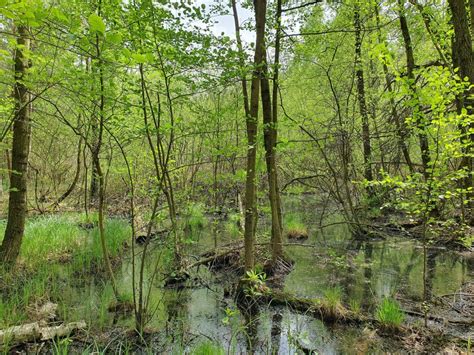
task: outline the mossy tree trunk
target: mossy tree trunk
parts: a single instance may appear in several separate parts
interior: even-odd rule
[[[5,266],[9,267],[14,264],[19,254],[23,236],[27,211],[27,179],[31,129],[30,124],[30,114],[29,93],[24,81],[29,65],[28,57],[24,54],[30,49],[29,31],[26,26],[20,25],[17,29],[17,45],[14,56],[15,80],[13,94],[15,102],[15,113],[13,127],[13,133],[11,167],[10,187],[8,209],[8,219],[4,238],[0,250],[0,260]]]

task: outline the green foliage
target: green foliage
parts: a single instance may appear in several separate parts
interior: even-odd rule
[[[376,313],[376,319],[383,325],[387,327],[397,327],[401,326],[405,318],[405,316],[399,305],[394,299],[384,298],[377,308]]]
[[[186,227],[192,231],[196,231],[206,226],[208,221],[204,213],[205,212],[204,205],[199,203],[192,203],[189,204],[185,215]]]
[[[349,302],[349,307],[352,312],[356,314],[360,314],[361,312],[361,302],[356,299],[350,299]]]
[[[25,231],[24,241],[21,247],[19,263],[23,266],[23,271],[19,273],[3,272],[0,285],[2,293],[9,296],[0,298],[0,328],[16,324],[27,319],[26,310],[34,303],[47,299],[51,299],[59,303],[66,302],[64,294],[64,288],[67,283],[79,282],[83,273],[89,273],[103,270],[102,255],[97,229],[93,228],[90,232],[79,227],[79,223],[85,220],[84,215],[74,214],[37,217],[28,220]],[[106,224],[106,237],[107,245],[111,257],[116,258],[123,250],[130,237],[130,228],[125,221],[111,219]],[[106,285],[100,299],[98,313],[89,312],[100,316],[93,321],[102,326],[109,320],[107,308],[114,296],[110,285]],[[0,224],[0,236],[4,234],[5,223]]]
[[[301,219],[301,215],[297,213],[289,213],[285,214],[283,223],[286,234],[289,238],[308,237],[308,231]]]
[[[101,34],[101,35],[105,35],[106,26],[102,18],[93,12],[88,18],[89,27],[91,32],[97,32]]]
[[[70,353],[69,347],[73,340],[68,337],[60,339],[53,339],[53,354],[56,355],[66,355]]]
[[[228,218],[225,224],[225,230],[229,233],[232,238],[236,238],[240,236],[241,232],[240,233],[239,225],[241,218],[240,213],[231,213],[228,217]]]
[[[244,292],[251,296],[261,296],[269,292],[269,288],[266,285],[266,281],[267,277],[266,273],[262,272],[258,272],[257,270],[251,270],[247,271],[243,280],[246,286]]]
[[[201,343],[199,345],[194,348],[191,352],[191,354],[196,355],[224,355],[225,353],[225,349],[220,346],[209,341]]]
[[[329,288],[323,291],[323,296],[324,296],[321,302],[327,309],[329,311],[333,314],[342,314],[345,310],[342,304],[342,289],[339,287],[332,287],[334,288]]]

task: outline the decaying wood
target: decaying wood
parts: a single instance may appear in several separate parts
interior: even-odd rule
[[[364,323],[377,323],[377,320],[374,319],[359,313],[355,313],[341,306],[334,307],[326,304],[321,300],[308,299],[295,297],[296,296],[276,290],[272,290],[269,294],[262,297],[262,301],[269,303],[276,306],[286,306],[296,311],[311,315],[321,319],[327,322],[331,322],[344,321],[344,323],[355,323],[359,324]]]
[[[43,326],[41,321],[21,325],[13,326],[0,331],[0,344],[7,344],[10,346],[28,342],[50,340],[56,337],[64,337],[76,330],[86,329],[86,325],[85,321],[74,322],[53,326]]]
[[[85,321],[74,322],[56,325],[50,325],[47,323],[56,318],[56,314],[58,306],[56,303],[48,302],[34,311],[34,317],[37,321],[21,325],[14,326],[1,330],[0,331],[0,344],[4,344],[11,346],[34,341],[41,341],[50,340],[54,338],[67,336],[76,330],[86,329],[86,325]]]
[[[238,246],[240,247],[230,249],[220,252],[212,252],[206,253],[205,257],[187,266],[187,269],[191,269],[198,266],[202,265],[211,264],[217,262],[223,258],[224,258],[232,254],[239,254],[240,256],[239,249],[242,249],[242,246]]]

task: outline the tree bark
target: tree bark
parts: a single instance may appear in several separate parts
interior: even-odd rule
[[[243,50],[243,47],[241,39],[240,30],[240,25],[237,8],[236,4],[236,0],[232,0],[232,4],[234,23],[236,38],[237,46],[239,54],[239,64],[242,69],[245,67],[245,54]],[[244,73],[241,78],[242,92],[243,94],[244,112],[247,118],[250,115],[249,98],[247,86],[247,81]]]
[[[454,30],[453,53],[454,65],[459,66],[459,73],[462,79],[468,78],[470,84],[474,86],[474,55],[472,45],[472,39],[469,24],[469,19],[464,0],[448,0],[451,11]],[[473,174],[473,159],[471,155],[472,147],[474,144],[473,121],[466,127],[462,127],[463,141],[467,142],[464,148],[464,157],[461,164],[461,168],[466,169],[467,175],[463,182],[463,187],[467,192],[466,197],[469,202],[467,210],[469,223],[474,225],[474,198],[472,188],[474,187]],[[460,100],[469,115],[474,115],[472,94],[474,96],[474,89],[470,88]],[[470,7],[472,12],[474,6],[473,1],[470,1]],[[471,20],[473,15],[471,12]]]
[[[25,55],[24,50],[28,51],[30,47],[30,41],[28,38],[28,28],[22,25],[18,27],[17,47],[14,54],[15,68],[15,78],[14,91],[13,95],[15,100],[15,116],[13,126],[12,159],[11,158],[12,169],[10,181],[10,187],[7,224],[4,239],[0,248],[0,261],[7,267],[13,266],[19,254],[24,232],[25,221],[27,213],[27,181],[28,165],[30,142],[30,123],[29,94],[24,82],[25,76],[29,66],[28,59]]]
[[[382,65],[385,78],[386,88],[390,95],[389,99],[392,119],[395,125],[396,130],[399,149],[401,150],[404,157],[406,163],[409,169],[410,173],[414,173],[414,168],[407,144],[406,145],[407,134],[406,125],[404,121],[400,116],[397,111],[395,101],[393,97],[393,88],[387,64],[383,61]],[[378,38],[378,43],[386,45],[386,41],[382,37],[382,33],[380,28],[379,5],[375,4],[376,27],[378,28],[377,32]]]
[[[364,178],[368,181],[372,181],[373,177],[371,165],[371,149],[369,118],[366,101],[365,92],[364,72],[362,65],[362,41],[361,32],[360,9],[358,4],[356,4],[354,10],[355,43],[355,63],[357,86],[357,95],[362,122],[363,157],[364,159]],[[372,194],[372,190],[369,187],[368,191],[370,196]]]
[[[232,6],[236,39],[239,56],[239,64],[242,71],[245,67],[245,55],[242,44],[240,32],[240,25],[237,8],[236,0],[231,0],[231,4]],[[246,74],[241,75],[241,80],[243,99],[243,103],[244,111],[246,119],[250,117],[249,96],[248,92]],[[236,197],[240,215],[239,230],[244,231],[245,221],[245,213],[243,207],[241,195],[237,189],[237,193]],[[238,129],[237,131],[237,147],[238,145]]]
[[[261,61],[261,93],[264,137],[265,157],[269,190],[269,199],[271,211],[272,228],[271,239],[272,260],[275,262],[278,258],[282,257],[283,252],[282,247],[282,230],[280,222],[281,215],[278,188],[276,158],[276,143],[277,131],[275,119],[272,108],[272,99],[270,95],[270,86],[268,78],[268,68],[266,56],[266,49],[265,38],[263,38],[261,46],[263,53]],[[261,17],[258,21],[265,26],[266,20],[266,6],[262,11]]]
[[[76,159],[76,171],[73,180],[66,191],[54,202],[53,207],[56,207],[70,195],[74,190],[79,180],[81,170],[81,166],[82,144],[82,137],[80,137],[78,145],[78,147]]]
[[[250,270],[254,268],[254,253],[255,235],[257,211],[256,200],[256,194],[257,190],[256,181],[256,164],[257,138],[259,99],[261,68],[262,63],[265,25],[266,0],[254,0],[254,6],[256,22],[256,38],[254,60],[254,67],[251,88],[249,115],[246,120],[246,125],[248,144],[247,152],[245,202],[245,224],[244,233],[245,255],[245,269]]]
[[[104,260],[104,263],[110,278],[111,285],[116,299],[119,299],[119,295],[107,247],[105,232],[105,177],[101,167],[100,156],[100,147],[102,143],[105,121],[105,88],[103,64],[101,55],[99,35],[96,33],[95,40],[96,55],[98,62],[98,68],[100,89],[99,102],[99,112],[98,133],[97,140],[92,147],[91,151],[93,167],[97,175],[98,213],[98,225],[100,242]],[[98,11],[98,15],[101,16],[101,1],[99,1]]]
[[[471,32],[471,38],[474,37],[474,0],[469,0],[469,8],[470,12],[471,28],[470,26]]]
[[[399,12],[399,20],[403,38],[406,55],[406,63],[407,75],[412,97],[414,98],[415,104],[413,111],[413,115],[418,129],[418,138],[420,147],[422,164],[422,170],[425,180],[428,181],[430,177],[430,171],[429,173],[431,159],[430,154],[428,137],[425,130],[425,124],[422,119],[421,114],[421,107],[419,107],[415,82],[414,70],[415,66],[415,62],[410,34],[407,21],[404,12],[404,0],[398,0]]]
[[[279,82],[280,51],[281,45],[282,23],[282,0],[276,0],[276,22],[275,47],[274,70],[273,82],[272,105],[272,121],[275,128],[273,131],[274,134],[273,139],[274,150],[276,147],[278,136],[278,104]],[[279,222],[281,230],[283,231],[282,209],[281,204],[280,191],[278,181],[278,177],[277,170],[275,170],[276,178],[277,200],[277,210],[279,218]]]
[[[272,259],[274,262],[283,255],[282,245],[282,230],[280,224],[280,218],[278,192],[276,157],[276,146],[275,141],[276,133],[276,129],[272,114],[272,105],[271,101],[266,60],[264,55],[262,59],[262,68],[261,91],[264,136],[265,156],[269,189],[269,198],[271,211],[272,227],[271,242],[272,248]]]

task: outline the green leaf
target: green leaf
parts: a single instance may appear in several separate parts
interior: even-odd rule
[[[108,41],[113,44],[120,44],[122,41],[122,37],[120,33],[109,33],[107,36],[107,41]]]
[[[91,32],[98,32],[102,34],[103,36],[105,33],[106,27],[101,17],[93,13],[88,17],[89,28]]]
[[[131,56],[134,61],[139,64],[141,64],[146,63],[147,59],[146,55],[139,53],[133,53]]]

